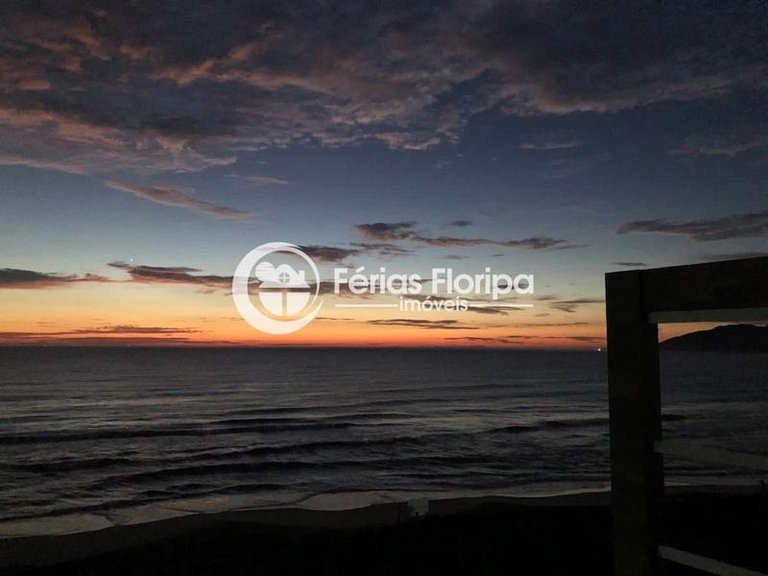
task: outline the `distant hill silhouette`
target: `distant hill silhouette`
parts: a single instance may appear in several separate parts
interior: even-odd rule
[[[768,326],[742,325],[728,325],[716,327],[712,329],[694,332],[677,337],[671,338],[660,343],[660,349],[668,351],[719,351],[768,352]]]

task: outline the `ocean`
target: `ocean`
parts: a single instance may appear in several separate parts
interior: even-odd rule
[[[488,494],[533,495],[608,488],[609,484],[609,448],[605,354],[596,352],[410,349],[276,349],[0,348],[0,535],[61,532],[199,512],[266,507],[342,507],[387,501]],[[672,353],[662,355],[665,437],[696,439],[716,447],[766,454],[768,446],[768,357],[764,354]],[[693,465],[670,459],[666,464],[668,483],[751,484],[761,480],[754,472]]]

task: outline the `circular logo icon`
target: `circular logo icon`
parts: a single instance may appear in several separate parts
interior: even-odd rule
[[[258,246],[245,255],[236,268],[232,283],[232,294],[236,308],[245,321],[255,329],[269,334],[289,334],[302,328],[313,321],[323,303],[318,301],[320,283],[318,270],[313,260],[295,245],[283,242],[272,242]],[[253,285],[257,300],[252,299],[250,289]]]

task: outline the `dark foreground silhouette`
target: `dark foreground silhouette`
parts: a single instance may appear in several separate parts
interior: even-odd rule
[[[96,533],[2,541],[0,547],[6,566],[0,573],[18,575],[149,575],[153,574],[208,575],[245,574],[250,575],[396,575],[449,574],[492,575],[613,574],[610,534],[610,512],[603,495],[602,502],[587,503],[588,497],[565,503],[556,499],[535,499],[529,504],[507,499],[456,500],[453,504],[434,505],[430,516],[411,518],[402,503],[342,512],[279,511],[206,515],[100,531]],[[667,544],[765,572],[768,565],[763,546],[767,499],[759,494],[737,495],[686,494],[669,498],[661,528],[661,538]],[[684,568],[665,563],[665,575],[697,574]],[[9,555],[15,555],[16,566],[8,567]],[[18,565],[43,562],[45,566]],[[60,560],[69,555],[76,559]]]

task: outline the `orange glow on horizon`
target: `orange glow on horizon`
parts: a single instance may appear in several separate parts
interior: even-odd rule
[[[4,290],[0,310],[4,319],[0,345],[132,346],[357,347],[487,347],[537,349],[592,349],[605,347],[605,332],[602,306],[594,305],[572,313],[552,313],[528,309],[494,313],[460,312],[400,312],[395,309],[342,309],[333,307],[338,297],[326,297],[320,316],[305,328],[292,334],[275,336],[258,332],[241,319],[225,291],[203,291],[189,286],[133,284],[83,285],[59,289],[28,289]]]

